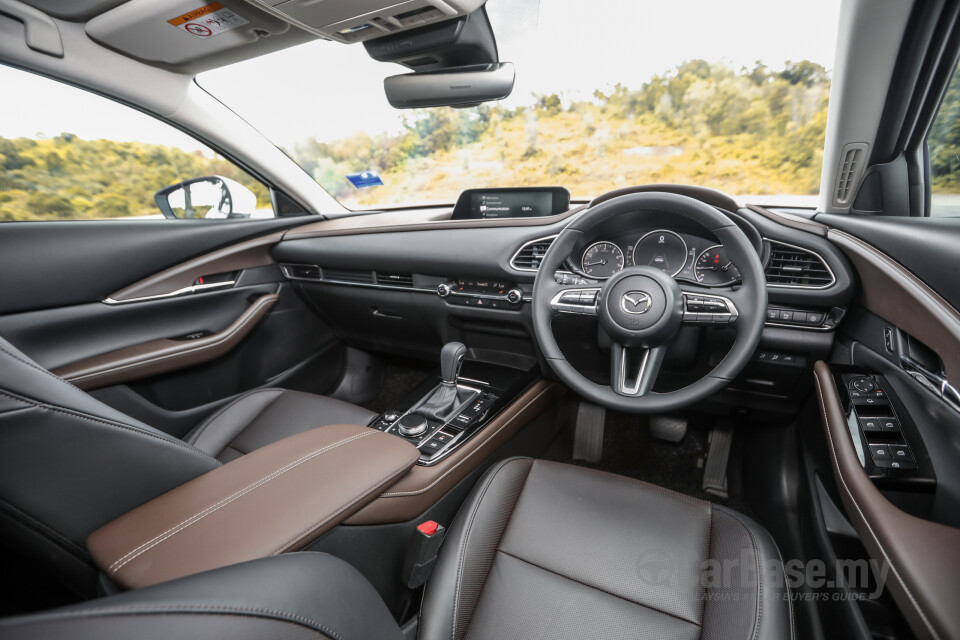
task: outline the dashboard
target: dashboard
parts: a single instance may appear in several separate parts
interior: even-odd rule
[[[575,264],[583,274],[591,278],[603,280],[629,266],[652,266],[675,278],[706,286],[726,286],[738,282],[741,276],[736,266],[727,257],[724,247],[715,240],[697,235],[660,228],[636,230],[624,235],[596,240],[584,248]]]

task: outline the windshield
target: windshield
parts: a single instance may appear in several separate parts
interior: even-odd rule
[[[588,199],[612,189],[644,183],[683,183],[716,188],[728,193],[783,204],[817,204],[829,88],[840,3],[822,0],[789,5],[766,0],[668,3],[631,0],[490,0],[486,6],[497,39],[500,59],[516,64],[517,83],[509,99],[466,109],[438,108],[403,111],[388,106],[381,79],[409,69],[372,60],[362,46],[318,41],[201,74],[198,82],[265,134],[347,208],[364,209],[453,203],[462,189],[483,187],[564,186],[575,199]],[[356,179],[364,171],[380,179]]]

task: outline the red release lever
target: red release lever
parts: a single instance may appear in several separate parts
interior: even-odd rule
[[[417,530],[427,536],[431,536],[435,534],[439,526],[437,522],[430,520],[418,525]]]

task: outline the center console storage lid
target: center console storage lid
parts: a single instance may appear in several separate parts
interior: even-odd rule
[[[137,588],[243,561],[298,550],[363,507],[414,465],[420,455],[416,448],[402,439],[359,425],[328,425],[277,441],[217,468],[133,510],[92,533],[86,544],[96,563],[109,578],[126,589]]]

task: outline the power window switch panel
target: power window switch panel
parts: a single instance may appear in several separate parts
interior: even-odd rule
[[[904,462],[914,463],[915,461],[911,451],[907,446],[901,445],[894,445],[890,447],[891,457],[893,460],[897,460]]]
[[[862,431],[866,433],[877,433],[882,431],[881,420],[880,418],[860,418],[859,421]]]
[[[878,418],[881,428],[885,432],[900,432],[900,426],[898,420],[895,418]]]

